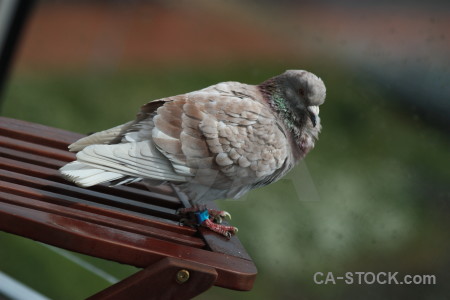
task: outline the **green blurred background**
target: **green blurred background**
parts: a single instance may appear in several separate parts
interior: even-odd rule
[[[251,292],[237,292],[214,287],[197,299],[448,299],[450,274],[450,172],[449,145],[450,71],[448,34],[450,10],[444,2],[400,2],[394,5],[386,1],[362,2],[345,1],[339,7],[327,1],[300,3],[292,1],[194,1],[190,2],[162,1],[42,1],[37,4],[26,29],[3,100],[2,115],[83,133],[105,129],[132,119],[141,105],[151,100],[199,89],[218,82],[232,80],[255,84],[289,69],[306,69],[320,76],[327,86],[327,99],[321,111],[323,130],[315,149],[287,178],[267,187],[253,191],[242,201],[218,201],[219,206],[233,214],[233,225],[240,228],[239,237],[258,267],[258,278]],[[135,268],[59,250],[16,236],[0,232],[0,270],[51,299],[82,299],[135,272]],[[337,276],[359,271],[372,272],[399,272],[399,279],[405,274],[436,274],[437,284],[427,285],[337,284],[318,285],[313,282],[315,272],[332,272]]]

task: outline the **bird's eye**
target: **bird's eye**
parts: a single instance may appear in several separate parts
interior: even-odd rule
[[[303,98],[305,95],[305,90],[302,88],[299,89],[299,93]]]

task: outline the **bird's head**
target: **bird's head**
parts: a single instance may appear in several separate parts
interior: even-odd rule
[[[304,127],[317,130],[317,134],[320,129],[319,106],[324,103],[326,95],[326,89],[322,80],[314,74],[303,70],[288,70],[282,74],[269,79],[260,85],[261,89],[267,98],[273,109],[279,113],[287,128],[293,132],[298,137],[302,132]]]
[[[313,127],[317,126],[320,121],[318,117],[319,110],[319,106],[324,103],[326,94],[326,89],[322,80],[314,74],[303,70],[289,70],[284,73],[276,77],[277,85],[280,89],[281,96],[285,101],[286,107],[291,110],[295,119],[305,122],[308,118],[313,126]]]

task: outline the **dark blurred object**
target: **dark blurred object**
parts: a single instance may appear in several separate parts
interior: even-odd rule
[[[0,2],[0,109],[1,107],[1,97],[13,58],[16,49],[25,24],[36,1],[5,0]]]
[[[372,80],[379,83],[383,88],[396,94],[396,98],[401,106],[402,110],[417,117],[424,119],[430,124],[447,130],[450,125],[450,85],[449,83],[450,73],[444,60],[435,59],[434,65],[415,62],[405,66],[400,64],[390,63],[388,67],[379,63],[371,62],[366,61],[362,68],[361,74],[366,74],[370,76],[366,80]]]

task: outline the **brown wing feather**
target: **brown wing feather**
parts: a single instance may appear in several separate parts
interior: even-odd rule
[[[208,186],[215,190],[219,189],[229,197],[237,195],[241,192],[266,181],[268,177],[284,172],[280,172],[288,156],[287,146],[289,147],[283,125],[277,124],[275,117],[255,87],[236,83],[229,83],[215,86],[185,95],[172,97],[153,105],[147,105],[143,107],[143,113],[148,115],[157,108],[157,115],[153,117],[154,125],[152,132],[152,137],[158,149],[167,156],[173,164],[186,167],[193,175],[186,188],[192,190],[194,185]]]

